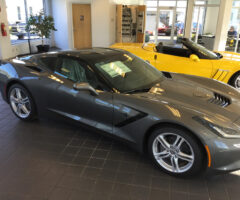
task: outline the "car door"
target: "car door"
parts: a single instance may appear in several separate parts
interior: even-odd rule
[[[53,69],[52,73],[49,77],[49,79],[52,79],[52,86],[49,92],[48,99],[48,109],[53,112],[76,121],[108,132],[112,133],[112,118],[113,112],[112,97],[112,93],[106,89],[105,85],[100,80],[91,68],[91,67],[84,63],[74,58],[67,56],[59,56],[55,58],[57,59],[56,66],[51,66]],[[98,92],[98,96],[94,96],[88,91],[78,91],[73,88],[74,83],[78,83],[83,82],[88,83]]]
[[[211,60],[207,59],[199,59],[197,62],[189,58],[191,57],[184,57],[176,56],[160,53],[154,53],[154,55],[153,55],[155,59],[154,66],[158,69],[162,71],[174,72],[179,73],[194,75],[199,76],[210,78],[212,76],[213,70],[213,65]]]

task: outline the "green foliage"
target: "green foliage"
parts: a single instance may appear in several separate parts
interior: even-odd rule
[[[34,34],[38,34],[42,39],[42,45],[43,43],[43,38],[49,38],[51,33],[51,31],[57,31],[57,29],[55,27],[54,20],[52,16],[45,16],[43,11],[42,11],[38,13],[40,14],[32,15],[30,16],[27,22],[25,30],[27,31]]]

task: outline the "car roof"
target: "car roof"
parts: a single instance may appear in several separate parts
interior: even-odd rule
[[[51,52],[35,55],[39,57],[44,57],[48,55],[60,55],[73,57],[84,60],[88,61],[92,61],[104,59],[104,58],[125,53],[126,53],[126,51],[118,49],[106,48],[102,48],[99,47],[95,48],[86,49],[78,50],[70,50]]]

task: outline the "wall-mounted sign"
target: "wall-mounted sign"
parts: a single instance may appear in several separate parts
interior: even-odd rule
[[[80,21],[84,21],[84,15],[81,15],[80,17]]]

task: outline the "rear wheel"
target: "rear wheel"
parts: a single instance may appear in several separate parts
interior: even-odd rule
[[[36,118],[36,111],[35,107],[34,102],[30,94],[22,85],[18,84],[15,84],[11,86],[8,93],[8,97],[10,105],[11,108],[15,115],[22,120],[26,121],[30,121]]]
[[[164,171],[169,174],[177,176],[190,176],[195,174],[199,172],[203,169],[204,165],[203,166],[204,160],[204,155],[201,147],[195,139],[191,136],[189,132],[178,128],[172,127],[168,127],[164,128],[160,128],[155,130],[151,135],[148,142],[148,149],[150,156],[154,162],[159,167]]]

